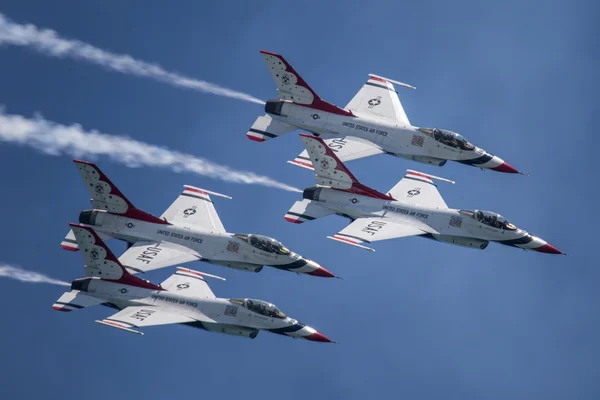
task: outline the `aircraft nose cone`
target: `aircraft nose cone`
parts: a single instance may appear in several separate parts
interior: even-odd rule
[[[304,339],[311,341],[329,343],[335,343],[335,342],[331,340],[324,335],[319,332],[314,333],[304,337]]]
[[[308,274],[314,276],[330,278],[336,278],[336,275],[335,275],[326,269],[320,266],[318,268],[314,270],[307,273]]]
[[[561,254],[565,255],[567,253],[564,253],[552,245],[548,243],[547,243],[542,246],[534,249],[535,251],[550,254]]]
[[[506,162],[502,162],[502,164],[496,167],[491,168],[491,169],[499,172],[508,173],[520,173],[519,171]]]

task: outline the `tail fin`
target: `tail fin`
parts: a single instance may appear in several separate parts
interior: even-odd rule
[[[93,208],[102,209],[112,213],[124,215],[131,218],[154,223],[167,224],[166,221],[145,212],[136,208],[95,164],[80,160],[73,160],[76,164],[79,172],[91,197],[91,203]]]
[[[327,186],[332,188],[370,197],[388,200],[393,200],[392,197],[379,192],[360,183],[339,159],[329,146],[320,138],[306,134],[300,134],[316,173],[315,177],[318,185]]]
[[[80,250],[79,248],[72,230],[69,231],[61,243],[61,247],[66,250],[75,252]],[[113,236],[100,232],[96,232],[103,241],[107,241],[113,239]]]
[[[278,88],[278,97],[283,100],[289,100],[297,104],[303,105],[326,112],[348,116],[354,115],[351,111],[347,111],[321,99],[316,93],[281,55],[266,51],[260,50],[270,71],[273,79]]]
[[[120,282],[127,285],[140,287],[155,290],[162,290],[160,287],[130,274],[119,261],[94,230],[90,227],[84,225],[71,223],[70,225],[76,240],[78,247],[82,250],[82,254],[85,264],[85,270],[87,275],[93,277],[98,277],[105,280]]]

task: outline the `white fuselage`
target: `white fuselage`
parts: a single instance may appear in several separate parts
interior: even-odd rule
[[[259,330],[269,330],[279,334],[283,330],[286,335],[299,338],[308,336],[315,333],[315,330],[290,317],[280,318],[273,318],[253,312],[227,299],[221,298],[202,298],[182,295],[175,292],[163,290],[153,290],[127,285],[117,282],[107,281],[97,278],[84,278],[73,282],[79,281],[77,287],[83,290],[86,294],[100,299],[121,309],[130,306],[148,306],[147,310],[143,308],[132,317],[142,321],[158,309],[191,318],[196,321],[187,324],[196,327],[215,332],[244,336],[255,337]]]
[[[487,246],[487,242],[492,241],[528,249],[533,249],[543,246],[546,242],[517,227],[512,230],[493,227],[480,222],[468,214],[457,209],[446,208],[442,209],[426,207],[422,205],[402,201],[378,199],[354,194],[334,189],[324,187],[314,192],[314,196],[309,199],[340,214],[354,219],[364,217],[373,217],[382,219],[364,228],[363,232],[372,235],[381,229],[385,229],[386,221],[395,222],[416,228],[438,240],[455,244],[483,249]]]
[[[155,242],[169,242],[186,248],[199,259],[232,268],[258,271],[262,266],[266,265],[301,273],[310,273],[321,268],[318,264],[295,253],[281,254],[265,251],[253,246],[246,241],[230,233],[216,233],[198,229],[191,225],[179,224],[162,224],[144,221],[110,213],[102,210],[93,210],[93,216],[80,222],[92,226],[98,231],[131,243],[142,241]],[[153,245],[140,248],[139,261],[150,264],[159,251]]]
[[[470,150],[461,149],[443,144],[421,131],[416,127],[396,121],[355,112],[355,116],[346,116],[317,110],[290,102],[286,100],[281,109],[281,115],[268,114],[273,118],[319,135],[325,138],[352,136],[362,138],[374,143],[390,154],[434,165],[443,165],[446,159],[476,165],[483,168],[493,168],[503,164],[502,160],[477,147]],[[343,140],[335,144],[340,147],[345,145]]]

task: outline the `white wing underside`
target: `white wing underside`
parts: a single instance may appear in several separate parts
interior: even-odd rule
[[[200,260],[202,259],[201,255],[189,248],[169,242],[160,242],[138,241],[119,257],[119,260],[124,267],[128,269],[130,273],[144,273],[153,270]]]
[[[371,250],[373,249],[363,245],[377,241],[422,235],[428,233],[425,226],[421,229],[409,224],[405,224],[385,218],[358,218],[341,231],[328,238],[344,243]]]
[[[392,83],[384,79],[376,77],[371,77],[363,86],[350,102],[346,106],[345,108],[356,112],[399,122],[410,126],[410,122],[400,101]]]
[[[384,153],[385,152],[381,147],[370,141],[360,138],[348,136],[338,138],[324,139],[324,141],[327,145],[336,155],[342,162],[350,161]],[[314,170],[312,163],[307,150],[305,150],[292,161],[288,163],[307,169]]]
[[[199,320],[203,322],[214,322],[214,320],[200,314],[195,314],[193,318],[155,306],[129,306],[114,314],[109,317],[95,321],[103,325],[124,330],[129,332],[144,335],[137,328],[162,325],[193,323]]]

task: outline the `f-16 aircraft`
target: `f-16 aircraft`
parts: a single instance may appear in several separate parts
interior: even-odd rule
[[[315,167],[317,186],[304,189],[303,200],[295,203],[285,216],[289,222],[300,223],[335,214],[349,218],[353,221],[346,228],[329,238],[346,244],[374,251],[371,247],[365,245],[376,241],[413,236],[419,236],[457,245],[485,249],[490,241],[523,249],[553,254],[565,254],[540,238],[520,229],[497,213],[479,210],[464,210],[448,208],[432,179],[454,182],[430,175],[411,170],[392,188],[385,194],[361,184],[339,159],[329,146],[320,138],[304,134],[300,134],[312,163]]]
[[[266,114],[258,118],[247,133],[249,139],[261,142],[298,129],[307,130],[323,138],[325,142],[343,162],[381,154],[387,154],[441,167],[449,160],[485,169],[508,173],[520,173],[500,158],[476,146],[457,133],[445,129],[413,126],[409,120],[394,88],[394,84],[415,89],[413,86],[372,74],[362,88],[343,109],[321,99],[316,93],[281,55],[265,51],[260,51],[277,86],[278,99],[267,101],[265,108]],[[309,156],[304,152],[289,163],[313,170]]]
[[[80,212],[79,222],[93,227],[104,240],[115,238],[125,241],[131,246],[118,260],[130,271],[143,272],[193,261],[204,261],[237,269],[258,272],[266,265],[282,270],[322,277],[334,277],[336,276],[315,262],[307,259],[291,251],[280,242],[272,238],[255,234],[237,234],[227,233],[214,207],[210,194],[223,197],[228,196],[186,185],[182,193],[159,218],[136,208],[96,165],[85,161],[73,160],[91,196],[92,209]],[[61,244],[65,250],[77,251],[78,247],[71,230]]]
[[[180,324],[203,329],[208,331],[253,338],[262,330],[297,338],[320,342],[332,342],[316,330],[285,315],[275,305],[261,300],[216,298],[203,276],[218,277],[185,268],[179,267],[175,273],[158,286],[129,273],[93,229],[84,225],[70,224],[77,244],[82,251],[87,277],[76,279],[72,282],[71,291],[65,293],[52,305],[55,310],[66,312],[102,304],[121,310],[111,316],[95,322],[137,334],[144,334],[137,329],[144,327],[171,324]]]

